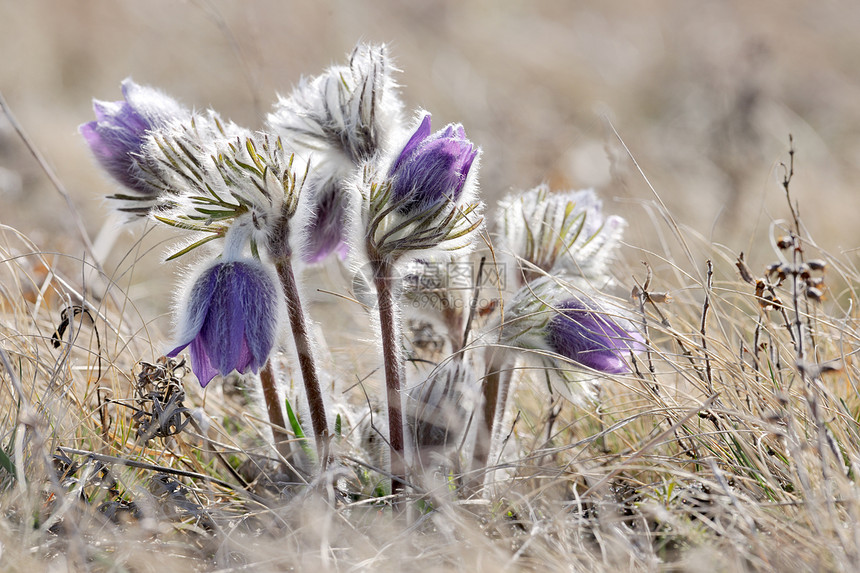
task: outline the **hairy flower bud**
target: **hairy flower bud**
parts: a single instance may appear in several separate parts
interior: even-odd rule
[[[349,197],[340,188],[337,181],[331,179],[323,180],[316,178],[309,181],[306,185],[307,190],[313,197],[314,206],[307,220],[304,246],[302,253],[303,260],[308,263],[317,263],[323,261],[329,254],[336,252],[343,261],[348,253],[348,245],[345,235],[345,230]]]
[[[431,135],[431,117],[429,113],[424,115],[420,124],[399,155],[391,168],[389,175],[392,179],[392,199],[401,213],[419,212],[431,209],[445,201],[458,202],[466,182],[467,177],[479,150],[466,137],[464,128],[458,124],[451,124]]]
[[[335,175],[341,177],[355,166],[369,159],[385,146],[390,136],[399,127],[402,105],[391,72],[393,68],[385,45],[358,44],[350,56],[348,66],[333,66],[318,76],[302,80],[288,97],[281,97],[267,118],[268,127],[280,137],[290,149],[300,155],[311,153],[318,155],[316,165],[325,172],[324,177]]]
[[[617,374],[629,372],[626,359],[631,351],[639,351],[642,346],[641,336],[637,333],[629,332],[621,327],[601,310],[589,306],[577,298],[570,298],[555,306],[557,313],[549,322],[546,331],[546,341],[555,352],[573,361],[598,371]]]
[[[122,82],[123,101],[109,102],[94,100],[93,104],[96,120],[80,126],[80,131],[99,163],[113,178],[137,195],[118,195],[111,197],[126,202],[119,210],[145,215],[158,197],[160,190],[148,181],[141,168],[141,152],[148,133],[166,126],[175,120],[183,120],[190,117],[190,113],[173,99],[152,88],[136,84],[130,78]]]
[[[332,66],[317,77],[302,80],[287,98],[281,97],[267,120],[269,129],[280,137],[288,149],[304,159],[310,159],[312,167],[306,182],[310,215],[306,218],[304,262],[321,262],[334,251],[344,258],[349,250],[346,238],[347,214],[350,197],[344,186],[359,165],[384,152],[392,135],[399,130],[402,105],[391,73],[394,69],[385,45],[358,44],[350,56],[348,66]]]
[[[601,294],[574,293],[566,284],[553,277],[546,276],[536,279],[519,290],[506,307],[504,322],[501,326],[501,343],[525,350],[550,351],[577,364],[606,373],[623,373],[629,371],[627,360],[631,352],[638,353],[644,351],[644,341],[631,322],[624,317],[625,311]]]
[[[220,260],[207,268],[197,277],[184,301],[179,322],[179,344],[166,355],[173,357],[190,345],[192,368],[202,386],[206,386],[216,374],[226,375],[234,370],[241,372],[258,371],[266,362],[275,343],[280,304],[279,291],[272,276],[261,263],[253,259],[224,261]]]
[[[497,229],[501,237],[503,249],[516,258],[521,268],[520,285],[523,278],[527,282],[545,273],[598,280],[605,278],[608,260],[615,252],[626,224],[622,217],[604,215],[601,202],[593,190],[552,192],[547,185],[541,185],[530,191],[509,195],[498,203]]]

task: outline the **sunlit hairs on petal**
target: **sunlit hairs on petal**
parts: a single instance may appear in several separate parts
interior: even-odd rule
[[[501,241],[501,250],[515,257],[519,264],[518,283],[523,284],[545,273],[583,278],[600,282],[604,281],[609,261],[614,254],[627,223],[620,216],[604,216],[601,202],[593,190],[553,192],[545,184],[529,191],[509,195],[499,202],[497,214],[497,232]]]
[[[225,375],[235,370],[241,373],[250,371],[257,372],[266,362],[276,342],[279,321],[283,312],[280,291],[273,273],[256,259],[226,260],[220,259],[204,266],[178,304],[177,345],[167,355],[173,357],[190,345],[192,368],[202,386],[206,386],[216,374]]]
[[[307,251],[302,254],[305,262],[320,262],[334,251],[343,257],[349,247],[345,238],[349,195],[343,187],[358,166],[385,151],[393,135],[400,129],[402,105],[392,74],[394,70],[385,45],[359,44],[352,53],[347,66],[333,66],[317,77],[302,80],[289,97],[281,97],[267,120],[269,129],[282,138],[286,147],[303,158],[312,157],[313,169],[309,172],[306,190],[312,214],[307,220]]]
[[[101,167],[131,193],[119,193],[108,197],[116,201],[118,210],[145,217],[158,200],[165,188],[150,182],[143,169],[150,159],[142,152],[148,133],[165,127],[175,121],[186,121],[190,116],[190,112],[173,99],[154,88],[138,85],[129,78],[122,82],[123,101],[109,102],[94,100],[93,104],[96,120],[80,126],[80,131]]]

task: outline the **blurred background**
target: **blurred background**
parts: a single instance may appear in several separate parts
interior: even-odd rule
[[[490,205],[506,193],[549,181],[556,189],[595,187],[604,198],[607,210],[628,217],[627,254],[633,262],[645,256],[632,246],[661,251],[660,233],[668,229],[653,209],[656,198],[611,130],[613,125],[678,223],[733,252],[766,248],[769,222],[789,216],[779,183],[791,133],[798,153],[792,190],[807,228],[821,246],[837,254],[855,248],[860,237],[857,185],[860,173],[860,2],[781,0],[777,2],[667,0],[648,2],[493,0],[353,1],[113,0],[0,2],[0,89],[14,114],[68,189],[94,237],[109,212],[102,197],[117,190],[93,163],[76,128],[92,118],[91,99],[118,100],[123,77],[158,87],[192,107],[212,107],[238,123],[257,128],[279,93],[287,94],[302,75],[318,75],[326,66],[343,61],[357,41],[388,42],[401,72],[397,77],[408,109],[424,108],[434,113],[434,123],[463,122],[470,137],[484,148],[480,184]],[[42,249],[81,255],[79,236],[63,201],[6,120],[0,116],[0,222],[28,234]],[[157,250],[141,259],[145,269],[158,267],[163,243],[176,237],[166,229],[156,229],[147,239]],[[107,270],[117,268],[139,234],[128,234],[105,262]],[[136,274],[147,281],[140,296],[156,296],[167,275]]]

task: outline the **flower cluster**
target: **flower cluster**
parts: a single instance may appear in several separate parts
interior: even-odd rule
[[[80,129],[97,162],[126,190],[111,196],[120,210],[187,232],[187,241],[168,258],[175,259],[191,252],[205,253],[176,300],[176,332],[170,358],[189,348],[192,369],[202,386],[234,371],[259,374],[277,448],[289,447],[272,359],[287,324],[302,376],[319,455],[327,455],[328,415],[307,324],[294,265],[322,264],[335,254],[353,268],[365,271],[363,287],[374,296],[383,358],[393,476],[404,475],[407,430],[417,445],[445,445],[457,432],[456,421],[467,414],[462,398],[479,385],[475,356],[464,358],[475,313],[492,314],[497,307],[508,306],[505,322],[498,325],[502,345],[541,350],[593,370],[619,374],[627,370],[626,356],[642,342],[624,320],[608,313],[600,295],[577,296],[559,280],[591,281],[603,277],[625,222],[617,217],[604,217],[594,191],[552,193],[545,186],[507,198],[500,204],[499,233],[503,249],[516,264],[518,290],[505,305],[476,305],[477,284],[452,294],[448,285],[432,295],[444,308],[440,311],[455,355],[403,401],[404,358],[400,315],[404,300],[416,294],[401,279],[431,265],[462,262],[490,239],[484,232],[483,204],[477,197],[480,148],[468,138],[464,126],[454,122],[434,131],[430,113],[418,110],[412,123],[404,122],[402,105],[386,46],[359,44],[345,65],[333,66],[318,76],[302,80],[288,96],[280,97],[260,130],[252,130],[225,120],[213,109],[191,111],[155,89],[123,81],[121,102],[94,102],[96,119]],[[395,492],[404,479],[392,481]]]
[[[348,66],[333,66],[317,77],[303,80],[288,98],[281,97],[266,122],[270,132],[279,136],[290,150],[302,157],[313,157],[313,166],[305,186],[311,206],[308,210],[303,258],[307,262],[318,263],[334,252],[343,260],[347,257],[349,249],[347,230],[349,223],[350,197],[346,188],[355,168],[386,152],[392,138],[400,128],[402,106],[391,73],[393,69],[384,46],[362,45],[357,46],[350,57]]]
[[[478,148],[468,140],[462,125],[452,125],[432,134],[429,114],[422,114],[414,134],[401,122],[402,106],[392,74],[393,68],[385,46],[358,45],[346,66],[335,66],[316,77],[304,81],[287,97],[280,97],[262,129],[256,132],[224,120],[214,110],[189,111],[163,93],[127,80],[122,84],[123,102],[94,102],[96,121],[81,126],[81,132],[101,167],[128,191],[111,196],[120,210],[144,216],[191,234],[170,260],[205,246],[209,253],[178,300],[176,341],[168,356],[190,348],[192,369],[204,387],[217,375],[264,370],[279,340],[281,319],[288,318],[319,445],[327,432],[324,404],[293,266],[294,254],[306,262],[320,263],[333,253],[358,263],[370,263],[374,280],[384,282],[390,294],[399,290],[389,271],[397,264],[433,249],[463,249],[482,224],[481,205],[474,197]],[[267,399],[278,400],[271,374],[260,376]],[[389,351],[399,336],[382,336]],[[390,299],[386,308],[391,312],[398,301]],[[280,404],[269,404],[269,412],[281,410]],[[391,377],[399,370],[390,363]],[[392,320],[385,329],[398,328]]]

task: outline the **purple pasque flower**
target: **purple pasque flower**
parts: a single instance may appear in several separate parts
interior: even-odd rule
[[[643,348],[643,339],[638,333],[627,331],[600,310],[588,306],[578,299],[571,298],[555,306],[557,314],[550,319],[546,331],[546,343],[557,353],[580,364],[599,371],[615,374],[630,372],[625,359],[630,352],[640,352]]]
[[[216,261],[204,270],[194,281],[181,312],[179,324],[179,345],[168,353],[171,358],[190,345],[192,369],[204,388],[216,374],[226,375],[235,370],[243,373],[249,370],[256,372],[265,364],[275,343],[279,314],[279,297],[274,278],[259,261],[252,259]]]
[[[422,212],[437,206],[447,200],[455,203],[459,200],[478,150],[467,138],[463,127],[459,124],[451,124],[431,135],[431,117],[428,112],[423,118],[418,127],[399,155],[391,168],[389,175],[392,179],[391,201],[399,205],[398,210],[402,213]]]
[[[321,180],[317,179],[311,181],[307,186],[313,196],[313,207],[306,226],[305,241],[302,258],[307,263],[317,263],[322,261],[331,253],[337,253],[341,260],[345,259],[349,252],[349,246],[345,236],[347,221],[347,203],[349,199],[348,195],[340,188],[338,180],[334,179]]]
[[[190,113],[175,100],[155,89],[136,84],[129,78],[121,82],[124,101],[110,102],[94,100],[93,104],[96,120],[79,126],[80,131],[99,163],[115,180],[141,196],[140,200],[153,199],[160,193],[158,189],[147,183],[140,165],[141,151],[148,133],[170,124],[173,120],[190,118]],[[119,197],[125,199],[133,199],[129,197]]]

